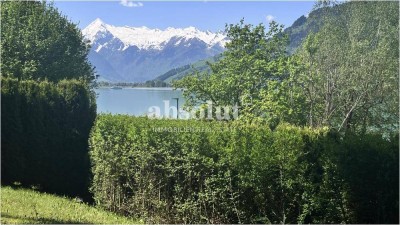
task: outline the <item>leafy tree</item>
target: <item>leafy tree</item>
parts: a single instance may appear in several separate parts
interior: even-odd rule
[[[174,87],[180,88],[184,88],[184,95],[186,99],[186,106],[190,108],[203,103],[207,101],[211,101],[218,106],[232,105],[239,105],[242,115],[251,114],[262,114],[257,110],[256,103],[261,99],[261,89],[268,89],[268,81],[280,79],[286,64],[286,55],[287,37],[283,33],[283,26],[279,25],[275,22],[271,22],[268,32],[263,24],[256,26],[245,24],[243,18],[238,25],[226,25],[226,32],[230,42],[226,44],[226,50],[223,54],[222,59],[213,64],[209,63],[211,73],[197,71],[192,75],[184,78],[173,83]]]
[[[87,58],[89,47],[87,43],[83,41],[82,35],[78,27],[69,21],[66,17],[61,15],[51,3],[32,1],[7,1],[1,3],[1,58],[3,59],[0,65],[2,69],[2,76],[9,77],[14,77],[20,79],[47,79],[51,81],[56,81],[64,79],[81,79],[88,81],[93,79],[94,71],[92,65],[88,62]]]
[[[261,89],[260,94],[261,98],[253,105],[261,110],[260,111],[264,113],[263,120],[269,123],[272,128],[283,122],[288,122],[292,124],[301,125],[301,126],[306,124],[306,118],[303,113],[307,111],[306,99],[302,91],[301,84],[296,75],[302,71],[303,67],[297,56],[290,56],[284,61],[285,65],[277,65],[277,66],[285,69],[281,72],[277,79],[272,79],[267,81],[267,88]]]
[[[398,20],[398,2],[351,2],[345,4],[330,6],[323,6],[323,10],[334,10],[336,17],[324,17],[322,22],[324,25],[318,33],[309,35],[298,54],[304,67],[298,78],[303,89],[303,93],[306,99],[308,111],[307,116],[308,124],[313,127],[320,126],[330,126],[342,130],[352,129],[358,131],[365,132],[369,129],[392,131],[397,129],[398,113],[398,59],[399,55],[398,38],[399,25]]]

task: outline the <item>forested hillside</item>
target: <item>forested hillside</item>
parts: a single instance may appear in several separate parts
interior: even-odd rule
[[[212,63],[218,61],[221,57],[221,55],[217,55],[204,60],[201,60],[195,63],[172,69],[154,79],[154,80],[158,80],[163,81],[169,83],[174,80],[178,80],[183,78],[183,77],[188,75],[196,71],[200,71],[209,72],[210,70],[208,63]]]

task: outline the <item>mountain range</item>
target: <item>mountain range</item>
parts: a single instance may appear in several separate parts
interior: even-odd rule
[[[115,82],[143,82],[147,80],[151,80],[171,69],[176,68],[193,63],[197,61],[212,57],[224,51],[224,45],[228,40],[223,32],[219,32],[201,31],[194,27],[188,27],[183,29],[170,27],[164,30],[156,29],[152,29],[145,27],[119,27],[107,24],[100,19],[97,19],[82,30],[83,35],[90,43],[92,47],[89,53],[89,59],[96,68],[97,75],[100,75],[100,80]]]
[[[119,27],[107,24],[100,19],[96,19],[84,29],[82,31],[85,38],[90,42],[92,47],[89,54],[89,59],[96,68],[96,72],[100,75],[100,81],[119,82],[143,82],[153,80],[157,80],[169,83],[173,80],[181,78],[191,73],[195,70],[206,71],[209,69],[205,61],[213,62],[219,58],[224,49],[225,44],[229,41],[224,32],[218,32],[202,31],[194,27],[182,28],[174,28],[170,27],[164,30],[156,29],[152,29],[145,27]],[[291,54],[299,47],[306,36],[311,32],[318,32],[321,22],[322,11],[318,9],[313,11],[307,16],[301,16],[290,26],[285,29],[285,33],[287,33],[289,38],[288,53]],[[336,16],[329,12],[325,12],[326,16]]]

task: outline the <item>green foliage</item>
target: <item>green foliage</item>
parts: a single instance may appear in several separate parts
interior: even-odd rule
[[[260,89],[260,99],[256,100],[252,106],[254,112],[261,112],[255,115],[256,116],[261,114],[261,117],[252,119],[267,122],[273,128],[281,122],[287,122],[294,125],[302,126],[306,124],[306,119],[304,115],[307,109],[306,98],[302,93],[303,89],[296,75],[301,71],[302,67],[297,56],[292,56],[284,61],[280,61],[280,65],[275,66],[279,68],[284,68],[277,77],[277,79],[272,79],[267,81],[268,88]],[[247,116],[250,117],[252,113]]]
[[[196,71],[191,75],[174,82],[174,87],[183,88],[187,107],[199,106],[208,100],[219,106],[239,104],[241,119],[268,123],[272,128],[281,122],[288,122],[295,125],[317,127],[327,126],[345,132],[369,133],[377,131],[388,137],[390,133],[397,132],[399,116],[398,110],[399,50],[399,2],[349,2],[337,5],[334,1],[320,1],[308,18],[301,18],[285,31],[274,22],[266,33],[263,25],[253,26],[244,24],[243,19],[240,24],[227,26],[226,31],[231,41],[227,44],[227,50],[218,62],[209,64],[212,73]],[[293,51],[293,45],[298,45],[303,42],[295,55],[290,56],[286,55],[286,50]],[[293,43],[287,48],[287,35]]]
[[[341,130],[350,130],[363,133],[373,130],[378,130],[383,133],[397,131],[399,117],[398,112],[399,48],[399,23],[398,19],[399,13],[399,2],[350,2],[330,7],[324,6],[318,10],[323,13],[321,20],[322,26],[317,33],[309,35],[297,53],[303,68],[296,75],[297,84],[302,89],[301,93],[306,99],[306,112],[307,124],[314,127],[321,126],[328,126]],[[337,16],[332,17],[332,13]]]
[[[1,72],[3,77],[14,77],[20,79],[46,79],[50,81],[56,81],[64,79],[81,79],[90,82],[93,78],[93,68],[87,59],[89,49],[88,44],[83,41],[83,37],[78,27],[69,21],[66,17],[61,15],[53,5],[45,2],[35,1],[1,1],[1,44]]]
[[[20,182],[26,186],[33,185],[38,186],[41,190],[74,196],[79,195],[89,201],[90,197],[88,190],[90,174],[90,165],[87,140],[96,115],[95,97],[93,92],[90,88],[90,82],[93,78],[93,69],[87,59],[88,45],[84,41],[79,28],[65,17],[61,15],[51,3],[32,1],[7,1],[1,3],[1,92],[1,109],[2,183]]]
[[[1,144],[2,148],[1,155],[2,183],[20,182],[25,186],[34,185],[39,186],[42,190],[75,196],[88,197],[88,189],[90,173],[90,165],[88,153],[88,143],[89,133],[96,116],[96,109],[94,93],[90,91],[86,84],[76,80],[63,80],[55,84],[47,81],[40,82],[29,80],[21,81],[11,78],[2,78],[1,83]]]
[[[6,186],[1,186],[1,218],[0,220],[2,224],[75,224],[79,223],[90,224],[138,224],[139,221],[119,216],[80,202],[76,199],[71,199],[38,192],[27,189],[13,188]]]
[[[284,69],[286,55],[285,54],[287,38],[283,33],[283,27],[274,22],[271,23],[267,32],[263,24],[254,27],[241,21],[239,24],[231,24],[226,26],[227,36],[231,41],[226,44],[226,50],[222,55],[221,59],[215,63],[208,63],[212,73],[196,71],[192,76],[188,76],[173,83],[174,87],[183,88],[186,101],[186,106],[190,108],[199,104],[204,103],[209,100],[214,104],[220,106],[232,106],[237,104],[241,109],[243,113],[253,113],[254,102],[260,99],[260,90],[264,88],[268,88],[267,84],[269,80],[278,79]]]
[[[388,141],[376,136],[352,136],[344,139],[336,133],[327,132],[327,129],[315,130],[281,124],[273,131],[267,126],[236,121],[231,122],[203,121],[156,120],[126,116],[99,115],[90,137],[90,154],[92,162],[93,181],[91,189],[97,204],[110,210],[142,218],[151,223],[352,223],[364,222],[393,223],[398,222],[398,192],[398,145],[395,139]]]
[[[344,180],[348,185],[350,192],[348,193],[349,201],[354,206],[353,217],[359,223],[399,223],[398,201],[399,197],[399,150],[398,134],[389,142],[381,139],[379,134],[375,135],[358,136],[350,133],[344,140],[337,152],[338,169]]]

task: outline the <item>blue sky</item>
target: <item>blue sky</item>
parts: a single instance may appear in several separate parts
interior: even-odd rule
[[[146,26],[150,28],[155,28],[164,29],[168,27],[182,28],[192,26],[199,28],[201,30],[209,30],[213,32],[224,29],[225,23],[238,23],[241,18],[245,18],[245,22],[253,24],[266,23],[272,19],[282,24],[286,27],[291,25],[297,18],[310,12],[314,4],[314,1],[277,1],[233,2],[193,1],[189,2],[177,1],[172,2],[136,1],[123,0],[121,1],[56,1],[55,6],[65,15],[74,22],[79,24],[79,28],[84,28],[91,22],[97,18],[102,19],[105,23],[117,26]]]

